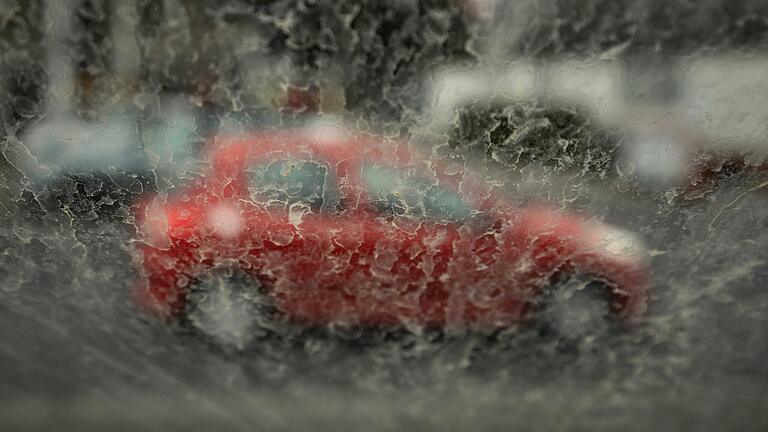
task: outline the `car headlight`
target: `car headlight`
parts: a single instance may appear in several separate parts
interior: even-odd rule
[[[642,239],[632,232],[612,226],[601,226],[596,228],[593,235],[594,249],[608,256],[622,259],[635,260],[640,260],[645,258],[647,254],[647,249]]]

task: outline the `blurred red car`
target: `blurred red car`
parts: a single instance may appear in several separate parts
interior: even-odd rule
[[[254,132],[243,136],[219,137],[207,152],[211,170],[193,186],[165,197],[150,197],[136,216],[143,236],[139,244],[147,282],[140,290],[141,303],[164,316],[188,317],[235,341],[251,332],[264,299],[284,322],[308,325],[388,326],[490,329],[504,328],[532,316],[556,275],[577,274],[603,282],[605,296],[602,314],[638,321],[646,309],[650,277],[642,244],[633,234],[604,224],[544,208],[518,208],[493,190],[488,181],[455,164],[421,155],[404,142],[391,143],[381,137],[349,133],[336,129]]]

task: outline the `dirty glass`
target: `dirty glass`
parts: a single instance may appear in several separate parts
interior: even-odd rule
[[[394,216],[400,215],[425,216],[447,220],[458,221],[470,215],[471,209],[459,194],[445,189],[431,183],[426,179],[398,170],[368,165],[364,165],[362,171],[363,180],[366,190],[370,194],[376,208],[382,214]]]
[[[265,165],[251,168],[249,178],[249,187],[254,199],[264,201],[277,201],[287,206],[295,204],[304,204],[316,212],[323,204],[324,191],[326,182],[326,167],[318,163],[302,161],[285,161],[277,160]]]
[[[753,0],[0,0],[0,430],[303,430],[768,430],[768,2]]]

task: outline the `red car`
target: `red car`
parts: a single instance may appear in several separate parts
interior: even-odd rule
[[[254,329],[265,301],[281,321],[301,325],[342,325],[374,327],[499,329],[534,316],[539,299],[552,297],[549,289],[557,275],[578,274],[603,283],[601,316],[613,315],[631,321],[639,321],[647,307],[649,273],[642,243],[628,232],[597,222],[540,207],[520,209],[496,192],[484,178],[441,159],[423,156],[406,143],[334,129],[297,129],[218,138],[207,153],[211,171],[185,190],[146,200],[137,217],[143,238],[139,243],[147,283],[140,290],[141,303],[164,316],[190,318],[214,333],[233,341],[245,340]]]

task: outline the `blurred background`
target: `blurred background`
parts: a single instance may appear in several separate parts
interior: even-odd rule
[[[238,430],[352,429],[387,430],[413,429],[484,430],[515,427],[537,430],[679,429],[764,430],[768,428],[768,43],[768,3],[755,0],[618,0],[399,0],[387,1],[261,0],[0,0],[0,426],[3,430],[200,429],[222,426]],[[337,335],[332,329],[306,335],[298,341],[267,341],[247,350],[225,350],[140,314],[130,294],[137,275],[135,207],[142,196],[181,188],[205,172],[202,149],[217,136],[318,125],[401,138],[478,170],[517,203],[545,202],[568,211],[583,212],[641,235],[649,247],[655,278],[648,323],[585,352],[561,352],[555,342],[522,332],[490,338],[484,335]]]

